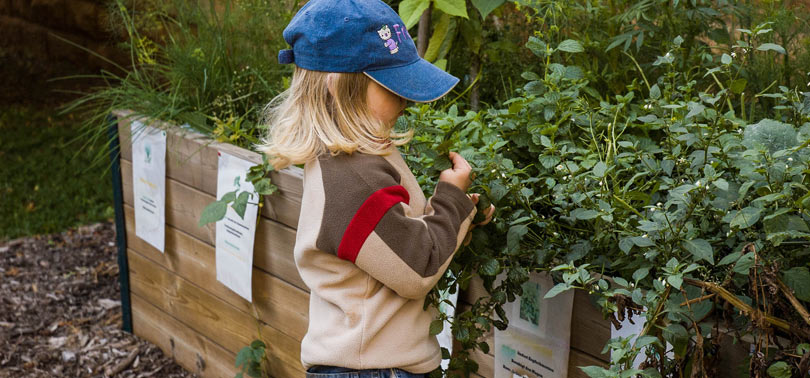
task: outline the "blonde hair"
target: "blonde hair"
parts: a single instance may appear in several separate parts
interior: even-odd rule
[[[263,114],[263,124],[267,126],[268,130],[257,150],[267,155],[274,169],[283,169],[292,164],[303,164],[328,152],[332,154],[358,152],[377,155],[386,155],[391,144],[399,146],[406,143],[411,139],[413,132],[398,133],[373,116],[366,103],[367,88],[371,79],[362,73],[332,73],[308,70],[296,67],[289,88],[271,101],[265,108]],[[334,96],[329,92],[328,79],[333,86]]]

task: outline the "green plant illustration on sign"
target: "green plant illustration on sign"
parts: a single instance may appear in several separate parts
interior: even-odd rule
[[[540,285],[537,283],[529,281],[522,285],[523,293],[520,298],[520,318],[530,323],[535,327],[539,326],[540,310],[541,312],[540,303]]]
[[[149,144],[145,144],[145,163],[150,164],[151,164],[151,145]]]

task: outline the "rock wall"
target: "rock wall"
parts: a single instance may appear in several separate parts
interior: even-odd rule
[[[112,69],[112,65],[86,51],[62,40],[66,39],[91,51],[117,62],[127,62],[127,55],[115,46],[116,42],[108,31],[107,0],[0,0],[0,53],[21,58],[25,60],[46,65],[68,63],[87,70]]]

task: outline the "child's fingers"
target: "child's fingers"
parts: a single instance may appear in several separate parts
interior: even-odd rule
[[[470,194],[469,196],[474,205],[476,205],[478,204],[480,195],[477,193],[472,193],[474,194]]]
[[[471,167],[467,161],[459,154],[455,152],[450,152],[448,156],[451,160],[453,164],[453,170],[471,170]]]

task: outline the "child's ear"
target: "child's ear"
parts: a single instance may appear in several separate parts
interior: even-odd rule
[[[336,81],[337,79],[337,73],[328,73],[326,77],[326,82],[327,88],[329,92],[332,97],[336,97],[335,79]]]

